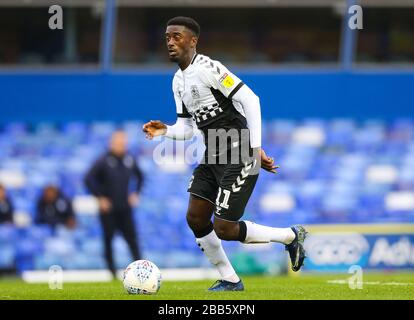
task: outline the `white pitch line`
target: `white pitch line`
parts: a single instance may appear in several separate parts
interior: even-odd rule
[[[386,285],[403,286],[410,286],[414,285],[414,283],[393,282],[388,282],[370,281],[365,281],[367,282],[362,282],[362,284],[371,285]],[[350,283],[346,280],[328,280],[327,283],[334,284],[347,284]]]

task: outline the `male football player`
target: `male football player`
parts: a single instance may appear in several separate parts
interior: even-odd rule
[[[306,232],[302,226],[294,226],[290,228],[275,228],[261,225],[245,220],[240,220],[257,180],[260,167],[274,174],[279,166],[275,166],[273,158],[268,157],[261,147],[261,119],[259,99],[251,89],[219,62],[197,53],[196,48],[200,32],[199,24],[190,17],[175,17],[168,21],[165,36],[170,61],[177,63],[179,67],[173,79],[172,86],[177,112],[177,122],[171,126],[152,120],[144,125],[143,129],[148,139],[158,136],[165,136],[172,139],[185,140],[193,138],[193,124],[203,133],[206,146],[205,159],[194,171],[188,190],[190,197],[186,219],[196,238],[196,242],[212,264],[216,267],[222,277],[208,290],[213,291],[239,291],[244,290],[243,284],[230,263],[222,247],[221,240],[231,240],[246,243],[261,243],[278,242],[285,245],[290,257],[293,271],[299,271],[305,258],[304,243]],[[239,156],[243,148],[248,149],[250,157]],[[217,139],[222,140],[224,134],[224,143],[215,144]],[[239,134],[240,140],[234,139],[234,133]],[[243,132],[247,132],[247,139],[243,139]],[[221,161],[223,154],[226,161]],[[211,219],[214,212],[213,224]]]

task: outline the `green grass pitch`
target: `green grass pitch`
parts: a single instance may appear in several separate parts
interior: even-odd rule
[[[330,300],[349,299],[387,300],[392,299],[414,299],[414,273],[407,273],[369,274],[365,273],[363,280],[363,289],[350,289],[347,283],[349,274],[333,275],[318,275],[280,276],[271,277],[267,276],[244,276],[245,292],[225,292],[213,293],[205,291],[214,281],[164,281],[159,292],[155,295],[129,295],[124,292],[121,282],[116,280],[104,283],[65,283],[62,290],[50,290],[47,284],[29,284],[17,279],[0,279],[0,300],[36,299],[49,300],[57,299],[62,300],[94,299],[99,300],[124,300],[128,299],[137,300],[141,299],[190,300],[230,300],[235,299],[252,300],[259,299],[268,300],[281,299],[285,300],[294,299],[326,299]]]

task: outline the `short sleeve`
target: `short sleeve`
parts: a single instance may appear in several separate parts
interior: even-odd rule
[[[220,91],[227,98],[231,99],[233,96],[244,84],[238,77],[231,72],[222,64],[218,61],[215,61],[205,58],[205,61],[201,60],[198,64],[198,67],[201,80],[208,86]]]

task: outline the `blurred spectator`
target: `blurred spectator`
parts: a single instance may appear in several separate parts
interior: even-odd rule
[[[115,131],[110,140],[109,150],[96,161],[85,177],[85,182],[90,192],[98,198],[100,213],[100,218],[103,230],[103,238],[105,250],[105,256],[108,267],[115,277],[116,273],[113,259],[112,240],[116,230],[120,230],[129,247],[134,260],[140,259],[140,253],[134,221],[132,208],[138,204],[139,200],[139,193],[142,186],[143,176],[133,156],[127,152],[127,134],[123,131]],[[136,191],[130,192],[130,183],[132,177],[136,177]]]
[[[9,198],[7,197],[5,188],[4,186],[0,184],[0,224],[5,223],[13,223],[13,206]]]
[[[59,188],[53,185],[47,185],[43,190],[40,198],[37,204],[37,215],[34,223],[41,224],[48,224],[54,227],[59,224],[65,225],[67,228],[72,229],[76,226],[76,222],[75,217],[70,200],[59,190]]]

